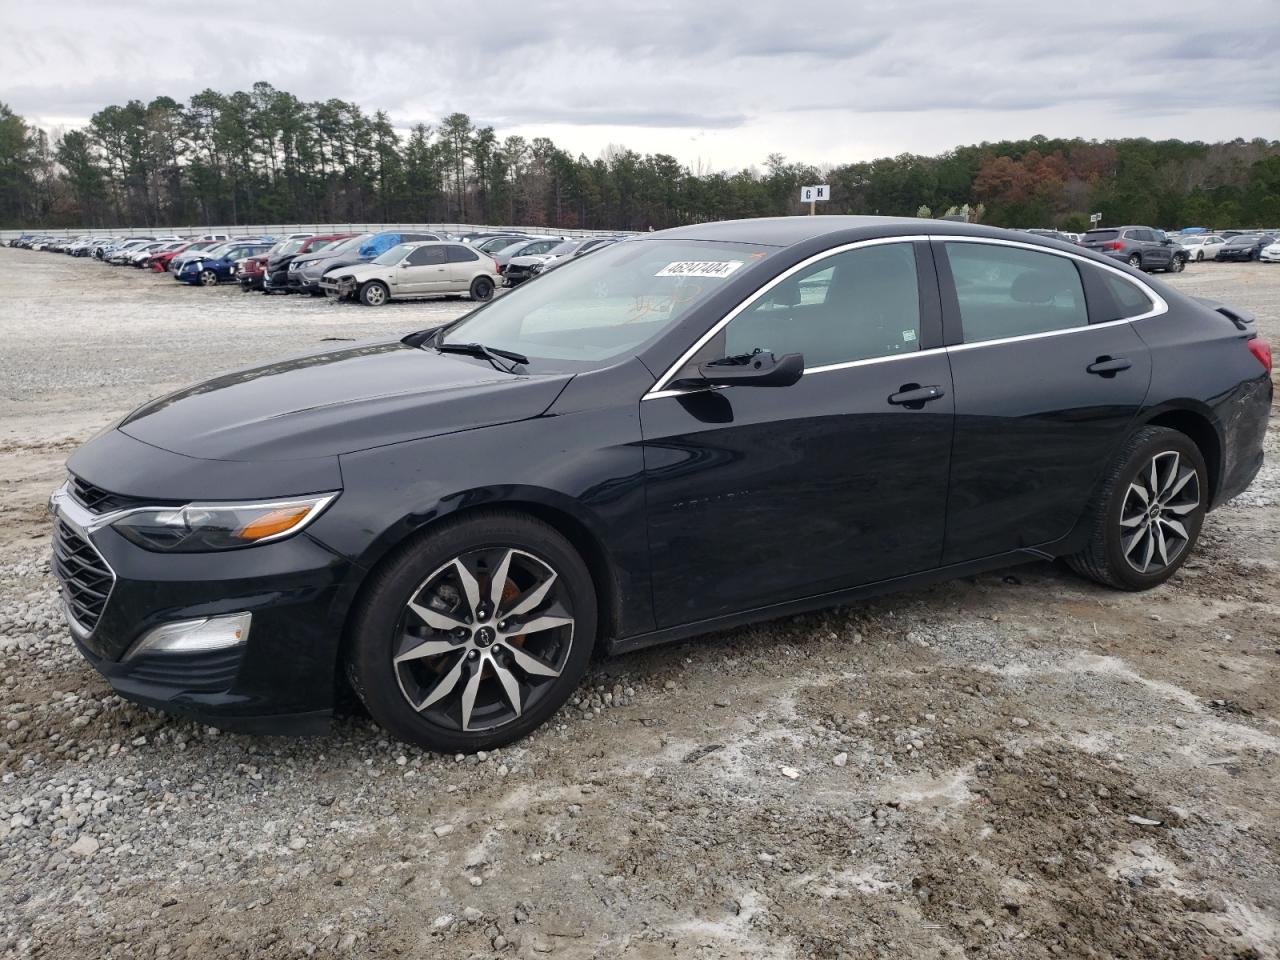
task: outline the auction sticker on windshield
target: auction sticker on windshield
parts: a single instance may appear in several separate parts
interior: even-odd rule
[[[655,274],[655,277],[696,277],[719,278],[726,277],[744,265],[742,261],[735,260],[731,261],[678,261],[670,263]]]

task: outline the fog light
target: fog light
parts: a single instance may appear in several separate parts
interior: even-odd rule
[[[147,653],[203,653],[226,649],[246,642],[249,634],[252,613],[245,612],[227,616],[175,622],[162,625],[148,632],[132,648],[125,659],[130,659]]]

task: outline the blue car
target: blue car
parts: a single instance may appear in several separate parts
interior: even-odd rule
[[[174,279],[187,284],[209,286],[235,279],[235,265],[238,260],[264,253],[271,247],[270,243],[262,241],[232,241],[202,252],[194,258],[185,260],[174,273]]]

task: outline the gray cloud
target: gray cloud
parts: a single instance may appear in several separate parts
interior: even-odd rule
[[[1009,0],[872,3],[806,0],[776,5],[658,0],[642,5],[606,0],[587,5],[558,0],[527,4],[416,5],[399,0],[310,0],[281,11],[237,0],[218,5],[168,4],[160,16],[151,5],[63,0],[55,6],[0,4],[0,27],[7,39],[0,98],[27,117],[82,121],[104,105],[166,94],[182,100],[207,87],[230,92],[262,79],[307,99],[341,98],[387,112],[405,127],[460,110],[505,132],[552,136],[572,150],[594,154],[611,141],[729,167],[757,163],[774,150],[817,163],[867,158],[867,152],[937,151],[959,143],[1030,135],[1228,137],[1279,136],[1274,52],[1280,48],[1280,20],[1273,0],[1236,0],[1230,18],[1207,22],[1204,6],[1166,5],[1155,19],[1145,10],[1104,0],[1079,0],[1067,5]]]

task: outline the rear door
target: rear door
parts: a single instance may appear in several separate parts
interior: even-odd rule
[[[955,428],[943,563],[955,563],[1053,543],[1071,531],[1104,468],[1130,429],[1146,397],[1151,371],[1149,352],[1129,321],[1159,307],[1127,274],[1064,254],[1010,242],[941,237],[934,241],[955,394]]]
[[[718,389],[660,390],[641,401],[654,608],[659,627],[682,624],[936,567],[941,553],[953,417],[950,371],[942,341],[936,281],[927,243],[907,240],[864,244],[818,258],[764,291],[744,307],[687,362],[676,381],[703,362],[760,351],[804,355],[805,374],[788,387],[731,386]]]

